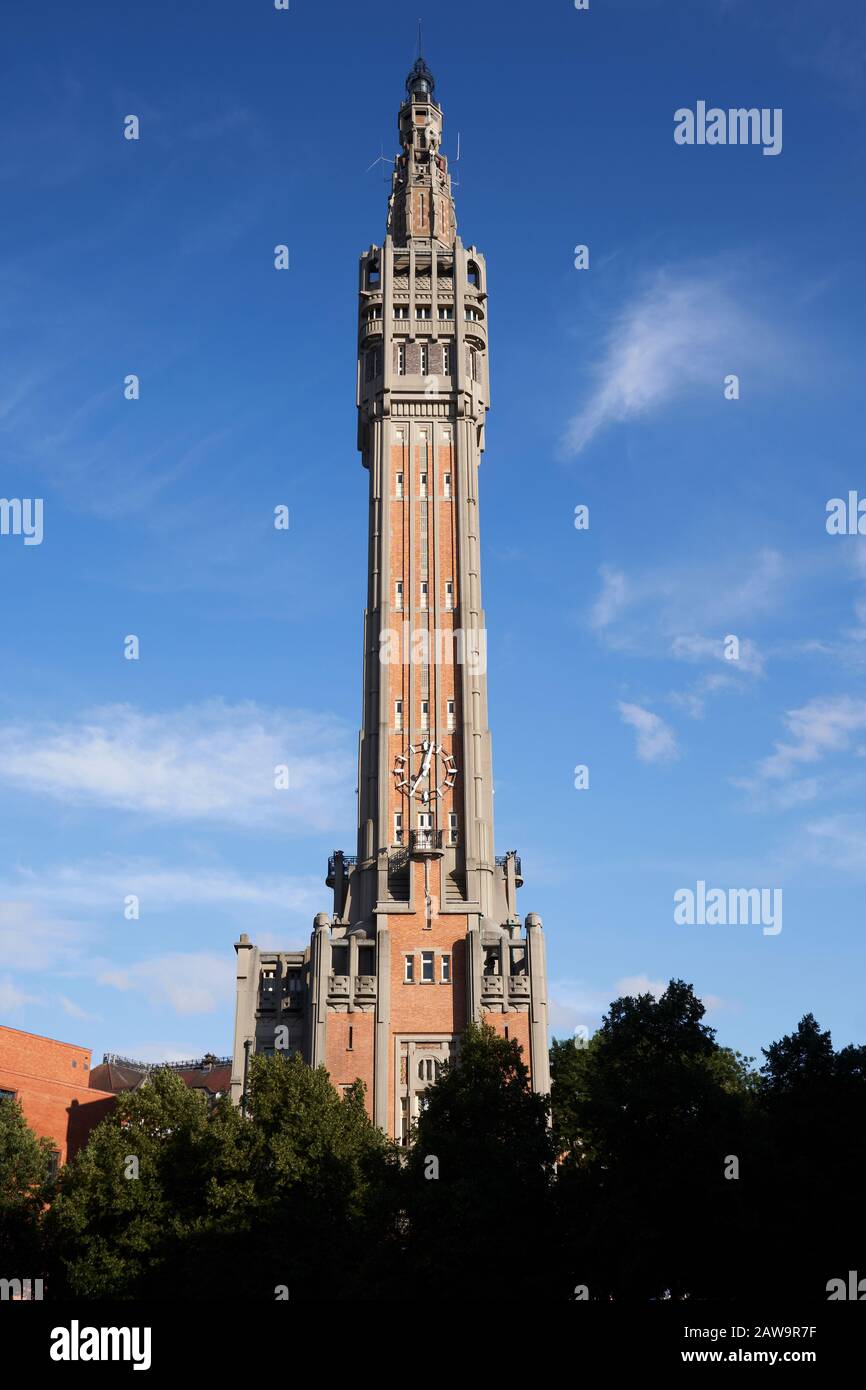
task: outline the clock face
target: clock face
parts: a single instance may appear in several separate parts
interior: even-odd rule
[[[408,797],[413,797],[425,804],[434,802],[455,785],[457,768],[454,758],[439,745],[425,740],[422,744],[410,745],[406,753],[397,756],[393,771],[398,789]]]

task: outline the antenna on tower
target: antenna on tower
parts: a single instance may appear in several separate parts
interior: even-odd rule
[[[389,164],[394,165],[394,160],[384,156],[383,143],[380,141],[380,154],[370,165],[365,172],[370,172],[377,164],[381,163],[386,165]],[[386,184],[389,181],[387,171],[383,176],[383,180]]]
[[[457,135],[457,152],[452,164],[455,165],[460,161],[460,133],[458,130]],[[452,175],[451,184],[453,188],[460,188],[460,178],[455,179]]]

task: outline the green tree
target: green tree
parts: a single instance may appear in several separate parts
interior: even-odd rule
[[[835,1052],[829,1031],[822,1031],[812,1013],[803,1016],[795,1031],[764,1049],[765,1063],[761,1069],[761,1104],[769,1134],[769,1146],[762,1172],[761,1206],[765,1235],[760,1247],[755,1278],[776,1294],[825,1298],[828,1279],[847,1276],[849,1269],[866,1275],[866,1208],[863,1195],[863,1173],[866,1168],[866,1048],[849,1046]]]
[[[3,1265],[0,1278],[39,1278],[43,1271],[40,1232],[41,1212],[52,1190],[51,1176],[54,1148],[50,1140],[37,1137],[28,1125],[17,1098],[0,1099],[0,1257]]]
[[[405,1169],[406,1261],[405,1297],[423,1290],[437,1297],[485,1299],[501,1289],[501,1278],[507,1271],[523,1298],[540,1297],[557,1288],[556,1245],[552,1196],[555,1151],[548,1123],[549,1101],[532,1091],[519,1043],[499,1037],[489,1025],[469,1024],[462,1036],[457,1058],[428,1089]]]
[[[563,1225],[573,1257],[570,1267],[574,1285],[587,1285],[590,1297],[736,1296],[736,1272],[743,1259],[735,1236],[745,1228],[744,1172],[750,1161],[754,1137],[749,1128],[756,1086],[746,1059],[716,1044],[714,1030],[703,1023],[704,1007],[690,985],[673,980],[658,1001],[650,994],[616,999],[588,1046],[557,1042],[552,1049],[552,1087],[554,1127],[563,1158],[557,1192]],[[725,1176],[734,1170],[733,1158],[739,1163],[740,1179]]]
[[[273,1298],[276,1286],[285,1286],[291,1298],[363,1296],[384,1270],[395,1208],[390,1186],[396,1166],[389,1144],[367,1118],[360,1085],[342,1099],[333,1088],[326,1071],[280,1055],[252,1059],[247,1119],[222,1098],[211,1109],[170,1070],[155,1071],[141,1089],[121,1096],[113,1113],[94,1131],[88,1145],[62,1175],[58,1197],[47,1219],[60,1289],[87,1297],[174,1299]]]

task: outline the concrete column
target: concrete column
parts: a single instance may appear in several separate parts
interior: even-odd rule
[[[310,1066],[316,1066],[324,1063],[326,1054],[327,1019],[327,976],[330,970],[330,923],[327,914],[320,913],[315,916],[311,947],[311,978],[312,986]]]
[[[546,1094],[550,1091],[549,1053],[548,1046],[548,1010],[545,947],[541,917],[535,913],[528,913],[526,919],[527,950],[530,978],[530,1033],[532,1084],[535,1091]]]
[[[391,963],[390,934],[386,919],[379,918],[377,929],[377,985],[374,1047],[373,1122],[386,1133],[390,1133],[389,1114],[389,1088],[388,1083],[391,1040]]]

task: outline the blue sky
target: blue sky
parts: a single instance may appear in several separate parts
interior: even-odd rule
[[[520,904],[545,918],[555,1033],[595,1026],[611,998],[679,976],[694,982],[723,1041],[754,1054],[812,1009],[838,1045],[865,1038],[863,892],[866,879],[866,539],[826,534],[827,500],[866,487],[862,434],[864,13],[856,3],[663,0],[464,6],[445,0],[425,17],[425,50],[445,113],[445,153],[460,139],[458,230],[488,257],[493,395],[482,474],[482,537],[499,851],[520,849],[526,882]],[[72,7],[55,1],[7,15],[0,160],[0,495],[44,498],[44,542],[0,536],[0,1020],[15,1026],[151,1060],[230,1050],[236,933],[270,944],[298,945],[331,897],[323,882],[327,852],[354,848],[354,791],[366,558],[366,478],[355,449],[354,366],[358,253],[383,235],[387,188],[373,158],[394,153],[397,108],[414,51],[415,10],[293,0],[287,14],[262,1]],[[783,109],[783,151],[674,144],[674,111],[697,104]],[[675,925],[673,893],[701,880],[713,887],[782,889],[784,927]],[[291,790],[274,792],[272,766],[290,765]],[[273,270],[274,244],[290,246],[291,270]],[[124,401],[123,379],[140,375],[141,400]],[[290,506],[289,532],[271,526],[277,504]],[[140,661],[123,659],[125,635],[140,637]],[[128,113],[142,122],[139,142],[122,139]],[[128,893],[141,896],[140,920],[123,919]],[[590,246],[590,270],[573,268],[575,245]],[[574,790],[575,764],[589,765],[590,789]],[[589,531],[573,528],[576,504],[590,506]],[[739,662],[722,655],[727,633],[740,638]],[[727,374],[740,376],[740,399],[724,399]]]

